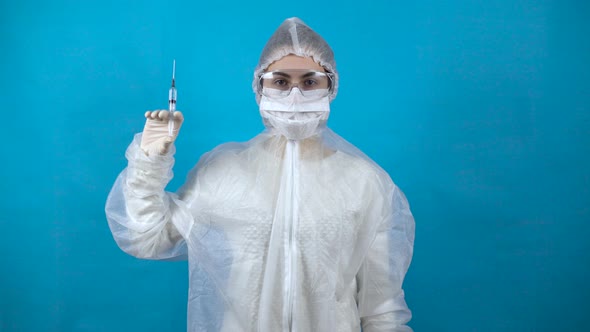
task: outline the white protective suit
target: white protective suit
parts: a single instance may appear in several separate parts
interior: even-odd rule
[[[414,221],[406,198],[382,169],[353,146],[325,127],[325,122],[312,137],[300,141],[288,140],[270,128],[247,142],[223,144],[202,157],[178,193],[165,192],[164,188],[172,177],[174,147],[165,155],[147,157],[140,148],[141,134],[137,135],[127,150],[128,166],[119,176],[107,200],[106,213],[114,238],[122,250],[136,257],[152,259],[181,259],[188,256],[190,273],[190,289],[188,303],[188,331],[348,331],[409,331],[413,331],[406,324],[412,316],[405,302],[402,283],[412,257],[414,237]],[[332,51],[322,38],[297,19],[289,19],[279,27],[264,50],[255,77],[271,63],[288,54],[310,56],[329,71],[335,73]]]

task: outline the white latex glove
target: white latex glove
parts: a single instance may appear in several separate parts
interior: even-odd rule
[[[169,136],[169,125],[168,121],[169,115],[169,111],[165,110],[158,110],[154,111],[147,111],[145,114],[146,122],[144,128],[140,147],[146,155],[162,155],[166,154],[171,144],[174,142],[178,135],[181,126],[184,120],[183,114],[179,111],[174,111],[174,119],[175,123],[172,137]]]

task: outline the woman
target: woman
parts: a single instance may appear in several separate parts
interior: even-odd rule
[[[414,236],[414,222],[406,198],[382,169],[354,147],[326,127],[331,102],[337,94],[338,79],[332,50],[322,38],[296,17],[285,21],[268,41],[254,74],[253,86],[266,130],[248,142],[224,144],[203,156],[177,194],[165,192],[164,188],[172,176],[173,144],[183,120],[181,113],[176,114],[175,135],[167,137],[168,111],[147,112],[143,134],[138,134],[126,153],[129,164],[116,181],[107,201],[106,213],[114,237],[121,249],[136,257],[152,259],[189,258],[190,286],[188,305],[188,331],[359,331],[362,327],[363,331],[413,331],[406,325],[412,316],[405,302],[402,284],[412,256]]]

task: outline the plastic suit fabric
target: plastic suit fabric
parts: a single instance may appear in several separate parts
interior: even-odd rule
[[[106,213],[113,236],[122,250],[136,257],[151,259],[180,259],[189,257],[188,331],[361,331],[407,331],[413,331],[406,324],[412,316],[405,302],[402,284],[412,256],[414,237],[414,221],[405,196],[384,171],[356,148],[326,127],[321,127],[315,136],[299,141],[288,140],[269,129],[247,142],[224,144],[204,155],[189,175],[186,182],[177,193],[166,192],[165,188],[172,176],[174,148],[162,156],[146,156],[140,149],[141,134],[137,135],[127,150],[128,167],[119,175],[107,200]]]

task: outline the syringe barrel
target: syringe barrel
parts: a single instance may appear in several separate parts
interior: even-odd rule
[[[169,110],[171,111],[175,111],[176,109],[177,92],[175,88],[173,86],[169,91]]]

